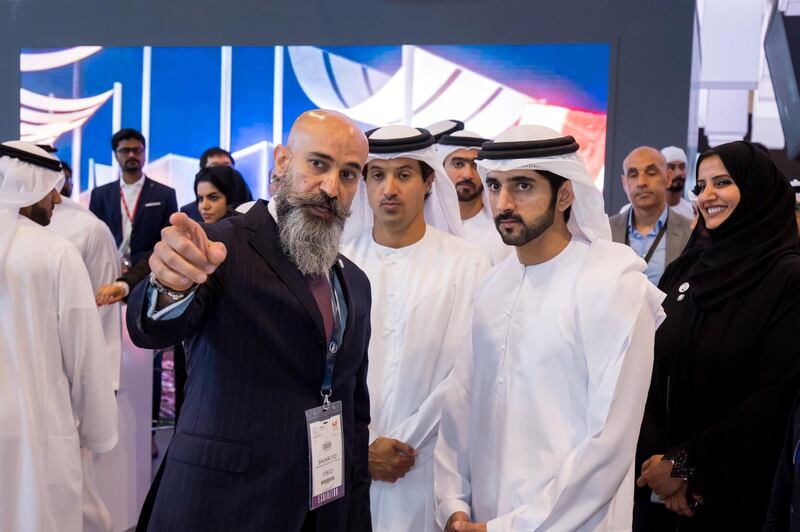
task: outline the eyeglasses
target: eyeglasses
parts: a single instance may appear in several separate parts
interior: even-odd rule
[[[119,148],[115,151],[121,155],[131,154],[134,155],[139,155],[144,152],[144,148],[140,147],[134,147],[126,148]]]

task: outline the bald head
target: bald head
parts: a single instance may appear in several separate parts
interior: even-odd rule
[[[364,162],[368,153],[368,142],[366,137],[353,120],[339,112],[330,110],[316,109],[304,112],[296,119],[290,131],[286,148],[293,151],[311,138],[323,136],[331,136],[338,137],[344,141],[350,141],[364,149]]]
[[[632,164],[632,162],[640,162],[643,160],[659,165],[666,174],[667,162],[660,150],[649,146],[641,146],[632,150],[626,157],[623,162],[623,172],[627,173],[628,169]]]
[[[623,163],[622,184],[635,211],[646,210],[660,213],[666,204],[666,194],[669,181],[667,174],[667,164],[664,156],[661,151],[649,146],[642,146],[634,149],[628,154]]]
[[[331,199],[338,199],[343,206],[349,208],[356,191],[368,154],[368,142],[364,134],[351,119],[341,113],[334,111],[317,109],[304,112],[294,123],[290,131],[287,144],[276,146],[274,155],[275,163],[275,172],[281,183],[281,187],[289,187],[289,192],[300,194],[321,193]]]

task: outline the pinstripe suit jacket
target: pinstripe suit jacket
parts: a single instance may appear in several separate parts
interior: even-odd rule
[[[186,338],[188,375],[185,400],[174,438],[168,449],[160,481],[150,488],[153,506],[147,531],[263,531],[286,532],[304,530],[361,532],[371,530],[369,506],[369,474],[367,464],[369,401],[367,389],[367,349],[370,332],[370,285],[364,273],[344,257],[335,268],[340,278],[348,310],[346,328],[334,371],[332,400],[342,400],[345,449],[346,497],[310,513],[307,433],[304,412],[321,404],[320,394],[325,364],[326,342],[322,317],[302,274],[280,249],[276,224],[261,201],[245,215],[230,218],[205,227],[209,238],[227,245],[227,259],[197,292],[194,300],[179,318],[157,322],[146,318],[146,283],[140,283],[130,296],[126,320],[133,343],[145,348],[166,347]]]

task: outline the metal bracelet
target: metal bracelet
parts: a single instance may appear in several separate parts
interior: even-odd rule
[[[182,300],[194,290],[198,285],[194,284],[186,290],[182,291],[175,291],[164,285],[157,279],[155,273],[151,272],[150,275],[149,282],[159,293],[167,296],[176,302]]]
[[[665,455],[664,460],[668,460],[672,462],[673,466],[671,474],[671,477],[678,478],[688,481],[695,475],[696,469],[690,465],[688,453],[685,449],[679,449],[673,452],[669,452]]]

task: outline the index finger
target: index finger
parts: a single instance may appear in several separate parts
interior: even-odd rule
[[[170,224],[177,229],[182,233],[188,234],[192,231],[194,227],[199,227],[198,223],[190,218],[183,212],[176,212],[171,215],[169,219]]]
[[[172,250],[191,265],[205,273],[210,264],[205,251],[207,239],[202,229],[198,226],[197,231],[191,230],[187,233],[181,232],[175,228],[165,228],[162,232],[162,242],[167,248]]]

